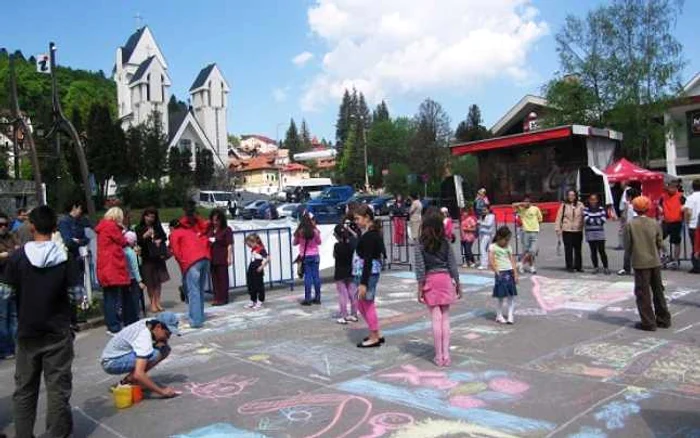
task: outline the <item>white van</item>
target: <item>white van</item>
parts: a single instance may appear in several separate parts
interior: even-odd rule
[[[200,191],[199,196],[197,200],[197,204],[202,207],[211,209],[218,208],[228,208],[228,201],[233,201],[233,195],[231,192],[221,191]]]
[[[331,178],[305,178],[293,182],[287,185],[284,190],[288,195],[286,201],[290,203],[293,199],[297,188],[303,188],[310,198],[314,198],[320,194],[325,189],[333,185]],[[299,202],[299,200],[295,200],[295,202]]]

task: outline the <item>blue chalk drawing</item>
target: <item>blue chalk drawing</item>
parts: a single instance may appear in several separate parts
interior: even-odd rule
[[[642,411],[638,404],[631,402],[614,401],[603,406],[599,411],[595,413],[594,418],[598,421],[605,421],[607,429],[612,430],[617,429],[621,429],[624,427],[626,418],[632,415],[638,414]]]
[[[568,435],[568,438],[607,438],[608,436],[604,431],[598,428],[593,428],[586,426],[582,426],[578,433]]]
[[[522,434],[552,430],[557,426],[551,422],[521,417],[481,408],[465,409],[453,406],[443,399],[440,392],[431,390],[425,390],[414,391],[400,387],[363,378],[359,378],[337,385],[341,390],[360,395],[365,395],[411,408],[422,410],[436,415],[464,420],[483,427],[500,430],[504,430],[510,433]]]
[[[432,326],[432,320],[419,322],[405,326],[392,329],[382,330],[383,334],[388,336],[395,335],[403,335],[415,332],[429,330]],[[457,321],[473,319],[473,318],[485,315],[490,312],[484,310],[477,310],[455,315],[451,315],[451,320],[453,323]]]
[[[491,278],[482,276],[466,274],[460,274],[460,283],[464,285],[485,286],[489,285],[493,285],[494,280]],[[415,273],[408,271],[404,271],[402,272],[398,272],[386,274],[388,276],[404,279],[415,279]]]
[[[217,423],[208,426],[193,430],[184,434],[175,435],[170,438],[268,438],[266,435],[237,428],[231,424],[225,423]]]

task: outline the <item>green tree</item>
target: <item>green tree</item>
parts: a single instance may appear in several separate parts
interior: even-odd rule
[[[342,156],[344,146],[349,134],[351,122],[350,117],[352,108],[351,107],[351,96],[348,90],[345,89],[339,110],[338,117],[336,123],[336,148],[339,156]]]
[[[368,162],[373,165],[375,170],[374,175],[370,177],[370,183],[374,186],[382,186],[383,175],[382,170],[388,169],[392,163],[401,163],[406,162],[409,155],[409,150],[408,146],[415,133],[414,123],[409,118],[399,118],[395,120],[374,121],[367,137]]]
[[[670,101],[676,94],[680,81],[679,76],[684,64],[681,45],[672,34],[676,19],[682,8],[682,2],[675,0],[615,0],[591,11],[583,18],[569,16],[561,30],[556,34],[557,48],[563,75],[575,75],[583,88],[588,91],[574,90],[586,107],[583,116],[598,121],[598,125],[609,127],[622,131],[625,137],[624,150],[629,157],[645,163],[651,159],[663,155],[664,126],[654,121],[668,106]],[[562,87],[558,90],[555,83],[549,85],[556,102],[566,102],[566,93],[571,92],[571,87]],[[580,108],[577,114],[566,116],[571,118],[582,116]]]
[[[460,122],[455,132],[455,137],[458,142],[467,142],[485,139],[490,137],[490,132],[483,124],[480,108],[474,104],[469,107],[467,118],[464,121]]]
[[[339,173],[344,183],[360,187],[364,185],[364,153],[362,139],[357,136],[358,131],[354,126],[349,130],[349,135],[346,140],[339,166]]]
[[[295,121],[291,118],[290,124],[285,136],[284,147],[289,150],[290,157],[294,157],[292,156],[302,151],[302,140],[297,129]]]
[[[125,136],[127,156],[129,157],[127,165],[125,176],[126,181],[135,182],[144,177],[144,148],[145,130],[143,126],[132,126],[127,131]]]
[[[420,174],[427,174],[432,179],[440,180],[444,174],[449,156],[448,146],[451,137],[450,120],[448,115],[440,104],[428,98],[420,105],[418,114],[414,118],[416,130],[410,145],[410,162],[413,172]]]
[[[144,177],[159,184],[162,176],[164,176],[167,166],[167,149],[168,151],[167,135],[163,130],[160,114],[154,110],[149,116],[144,128],[143,143],[143,173]]]
[[[91,170],[100,189],[99,193],[104,193],[104,186],[108,179],[114,176],[116,180],[121,180],[127,172],[129,158],[127,154],[126,146],[122,136],[118,136],[117,131],[122,132],[120,128],[113,123],[107,106],[94,104],[90,109],[86,133],[86,154]],[[62,136],[63,140],[67,136]]]
[[[196,165],[194,177],[196,186],[201,189],[203,188],[207,188],[211,182],[215,172],[213,152],[211,150],[204,148],[198,148],[195,155],[195,159]]]
[[[576,124],[595,126],[602,127],[602,122],[596,109],[598,105],[594,90],[581,83],[576,76],[568,76],[564,78],[558,78],[551,81],[544,87],[544,94],[550,106],[542,119],[543,126],[549,127]]]
[[[382,102],[377,106],[372,115],[372,119],[373,123],[376,123],[390,120],[390,116],[388,107],[383,99]]]
[[[312,149],[311,140],[311,134],[304,118],[302,121],[300,133],[301,139],[301,152],[308,151]]]
[[[228,143],[229,147],[236,148],[240,146],[240,137],[229,133],[228,138]]]
[[[389,193],[407,195],[409,191],[409,186],[408,179],[410,172],[408,165],[401,163],[392,163],[389,167],[389,172],[385,179],[386,187]]]

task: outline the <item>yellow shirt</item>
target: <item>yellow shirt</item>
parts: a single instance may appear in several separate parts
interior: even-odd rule
[[[529,208],[518,208],[517,211],[522,223],[522,227],[523,231],[528,232],[540,232],[540,224],[543,220],[543,216],[539,208],[532,204]]]

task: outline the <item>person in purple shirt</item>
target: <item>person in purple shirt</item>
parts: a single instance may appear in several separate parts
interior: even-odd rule
[[[223,210],[216,209],[211,212],[210,219],[211,229],[209,233],[209,239],[211,243],[211,267],[212,281],[214,292],[213,306],[219,306],[228,304],[229,300],[229,274],[228,270],[233,262],[233,233],[231,229],[227,224],[226,216]]]
[[[319,248],[321,244],[321,236],[311,213],[308,212],[302,216],[299,226],[294,234],[293,244],[299,247],[299,255],[302,259],[304,271],[304,276],[305,294],[304,299],[300,304],[304,306],[308,306],[312,304],[321,304],[321,284],[319,270],[320,263]],[[311,290],[313,286],[315,293],[313,299],[311,297]]]

